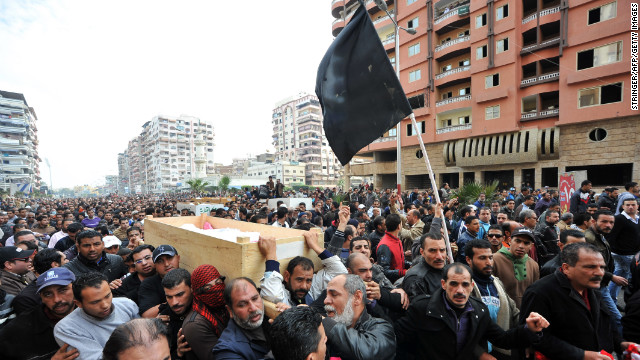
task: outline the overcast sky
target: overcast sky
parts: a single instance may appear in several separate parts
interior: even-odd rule
[[[0,0],[0,90],[23,93],[38,116],[39,155],[50,160],[54,188],[102,184],[106,175],[117,174],[117,154],[124,151],[129,140],[139,134],[143,123],[160,114],[170,116],[191,115],[213,123],[215,134],[214,161],[229,164],[232,158],[272,150],[271,114],[276,102],[301,91],[313,92],[318,64],[332,40],[330,5],[329,0],[225,1],[177,1]],[[40,167],[43,180],[49,184],[49,170],[43,160]]]

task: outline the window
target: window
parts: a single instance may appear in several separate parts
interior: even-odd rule
[[[452,119],[446,119],[441,121],[441,127],[448,127],[452,126]]]
[[[476,16],[476,28],[479,28],[485,26],[487,23],[487,17],[485,12],[484,14]]]
[[[522,99],[522,114],[531,113],[535,113],[537,110],[537,95],[531,95],[523,98]]]
[[[508,38],[506,38],[504,39],[498,40],[496,43],[496,53],[501,53],[508,50]]]
[[[463,125],[470,124],[471,120],[470,121],[470,116],[468,116],[458,117],[459,125]]]
[[[470,65],[470,63],[469,59],[465,59],[460,61],[459,60],[459,64],[458,62],[459,67],[468,66]]]
[[[496,20],[500,20],[505,18],[508,17],[508,4],[505,4],[505,5],[496,9]]]
[[[499,86],[499,74],[492,74],[494,75],[489,75],[485,77],[485,88],[489,88]]]
[[[450,64],[447,65],[443,67],[442,68],[442,72],[444,72],[448,71],[452,69],[452,65]]]
[[[413,19],[408,21],[407,26],[408,24],[408,28],[417,28],[419,25],[419,21],[418,17],[417,17]]]
[[[466,88],[459,89],[459,95],[461,96],[470,94],[470,87],[466,87]]]
[[[470,35],[469,34],[469,29],[466,30],[458,33],[458,37],[462,37]]]
[[[420,133],[424,134],[425,132],[425,121],[421,121],[423,122],[417,122],[417,128]],[[408,123],[410,124],[407,124],[407,136],[410,136],[415,135],[412,123]]]
[[[441,41],[441,44],[445,44],[447,42],[451,40],[451,38],[449,37],[445,37],[447,38],[443,38]]]
[[[420,53],[420,43],[419,43],[409,46],[409,56],[412,56],[417,54]]]
[[[609,44],[580,52],[577,55],[577,69],[581,70],[605,65],[621,61],[622,53],[622,40],[614,43]]]
[[[476,58],[479,59],[480,59],[484,58],[488,56],[487,45],[483,45],[483,46],[477,48],[476,54]]]
[[[619,102],[622,101],[622,88],[623,84],[620,82],[612,84],[606,85],[593,88],[583,89],[579,91],[579,101],[578,106],[579,108],[606,104]]]
[[[606,4],[596,8],[589,10],[588,15],[588,25],[596,24],[597,23],[614,18],[616,15],[617,10],[616,7],[616,2],[611,2],[613,3]]]
[[[407,5],[410,5],[416,2],[418,0],[407,0]]]
[[[442,99],[444,99],[442,100],[447,99],[452,97],[452,92],[447,92],[442,94]]]
[[[419,69],[417,70],[411,71],[409,74],[409,82],[413,82],[421,79],[421,70]]]
[[[389,135],[387,136],[396,136],[397,134],[397,130],[395,127],[389,130]]]
[[[500,117],[500,105],[496,105],[494,106],[490,106],[485,108],[485,119],[487,120],[496,119]]]

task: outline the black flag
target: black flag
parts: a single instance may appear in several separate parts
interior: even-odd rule
[[[412,112],[411,108],[372,22],[361,0],[360,5],[350,22],[336,38],[327,51],[319,66],[316,83],[316,92],[323,110],[325,135],[338,160],[345,166],[357,152],[385,133]]]

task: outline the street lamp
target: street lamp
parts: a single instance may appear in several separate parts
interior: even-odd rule
[[[374,0],[378,8],[386,12],[386,13],[395,25],[395,64],[396,76],[400,82],[400,74],[399,59],[400,55],[399,50],[399,30],[401,29],[411,35],[415,35],[418,32],[412,28],[405,28],[398,25],[397,20],[397,7],[393,17],[389,12],[385,0]],[[402,178],[401,173],[402,168],[401,163],[401,120],[396,126],[396,141],[397,171],[396,178],[398,194],[401,194],[401,182]]]

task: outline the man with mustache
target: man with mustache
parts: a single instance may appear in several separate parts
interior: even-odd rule
[[[324,301],[327,317],[322,321],[327,337],[328,352],[331,357],[338,357],[344,359],[394,359],[396,354],[396,344],[393,327],[390,323],[382,319],[371,317],[367,312],[365,308],[367,292],[365,284],[359,276],[351,274],[347,275],[342,274],[332,278],[327,287],[327,296]]]
[[[533,232],[526,227],[521,227],[514,230],[511,235],[510,248],[503,247],[494,254],[493,275],[498,277],[504,283],[506,292],[515,302],[518,308],[520,308],[522,296],[527,288],[532,284],[539,279],[539,267],[537,263],[527,255],[535,241]]]
[[[117,255],[107,254],[104,250],[104,245],[101,234],[93,230],[86,230],[76,234],[76,247],[78,251],[78,256],[64,266],[73,272],[77,276],[84,273],[94,272],[98,272],[105,275],[110,282],[121,277],[127,273],[127,269],[121,257]]]
[[[493,258],[492,245],[486,240],[475,239],[467,243],[465,251],[467,262],[472,270],[472,277],[474,284],[471,295],[481,300],[488,308],[492,321],[506,331],[517,326],[518,322],[519,311],[514,302],[507,294],[504,286],[500,280],[492,275],[493,267]],[[503,349],[492,346],[488,349],[490,354],[499,360],[506,360],[511,359],[511,351],[507,349]]]
[[[420,238],[421,242],[420,253],[421,257],[419,262],[408,270],[403,282],[403,288],[410,298],[412,299],[419,295],[432,295],[440,286],[440,281],[442,277],[442,270],[445,265],[445,261],[447,257],[445,241],[439,233],[430,232]]]
[[[587,243],[574,243],[564,247],[561,253],[562,267],[553,274],[545,277],[530,287],[523,296],[522,312],[535,311],[551,321],[552,326],[547,329],[540,342],[534,345],[534,349],[550,359],[603,359],[611,359],[599,353],[602,349],[611,354],[615,351],[619,354],[631,344],[623,341],[615,326],[610,312],[606,310],[600,289],[602,280],[605,273],[606,265],[601,253],[595,246]]]
[[[397,321],[394,326],[399,349],[406,347],[417,359],[444,360],[460,360],[477,359],[481,350],[486,351],[487,341],[502,348],[525,347],[540,340],[542,330],[550,324],[539,314],[533,312],[528,315],[525,326],[519,326],[506,332],[491,320],[489,309],[479,300],[470,296],[474,285],[470,267],[460,263],[446,265],[442,272],[441,287],[430,296],[420,296],[412,301],[406,315]]]
[[[50,269],[39,276],[36,282],[37,286],[37,292],[43,303],[22,313],[7,325],[0,333],[0,348],[3,354],[1,358],[9,360],[18,359],[47,358],[59,359],[66,355],[66,359],[74,359],[78,357],[78,351],[69,349],[66,345],[61,348],[56,342],[54,336],[54,326],[63,318],[73,311],[75,307],[73,300],[72,282],[76,279],[74,275],[69,269],[57,267]]]
[[[268,321],[264,321],[264,304],[254,282],[250,278],[241,277],[232,280],[226,285],[223,295],[231,319],[213,349],[214,359],[261,359],[271,351],[267,340],[270,326]]]
[[[183,269],[174,269],[165,275],[162,279],[162,283],[167,303],[162,305],[158,317],[168,325],[170,352],[173,358],[197,359],[196,355],[192,352],[188,345],[185,341],[181,331],[187,314],[192,310],[193,294],[191,290],[191,276],[187,270]],[[211,352],[211,347],[208,351]]]

